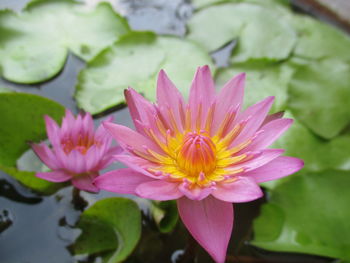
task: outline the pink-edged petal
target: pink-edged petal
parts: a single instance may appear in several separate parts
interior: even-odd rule
[[[43,172],[39,172],[35,174],[38,177],[42,179],[44,179],[51,182],[64,182],[69,180],[73,177],[71,175],[63,171],[61,171],[57,170],[59,171]]]
[[[56,160],[56,157],[52,151],[46,144],[42,143],[40,144],[32,144],[31,146],[33,150],[37,155],[43,163],[51,169],[54,170],[58,168],[59,168],[59,166]]]
[[[265,119],[262,124],[262,126],[272,121],[282,118],[284,114],[283,110],[282,112],[278,112],[273,114],[268,115]]]
[[[233,182],[229,183],[224,182],[217,185],[216,189],[213,191],[212,195],[218,199],[223,201],[236,203],[247,202],[255,200],[263,196],[263,192],[262,191],[254,179],[249,177],[237,176]]]
[[[153,104],[152,104],[148,101],[142,96],[133,89],[132,88],[128,88],[125,92],[125,96],[131,116],[134,122],[134,124],[138,132],[145,135],[143,127],[141,124],[154,128],[154,117],[156,114],[156,110]]]
[[[104,156],[102,160],[101,159],[98,165],[99,169],[97,170],[101,170],[105,168],[111,164],[114,160],[114,155],[120,154],[123,153],[123,149],[119,146],[115,146],[111,148],[104,154]]]
[[[199,201],[207,197],[212,193],[213,189],[212,187],[201,188],[196,186],[191,188],[188,187],[188,184],[184,183],[183,183],[179,186],[179,190],[188,198],[192,200],[197,200]]]
[[[258,183],[266,182],[284,177],[294,173],[300,170],[304,166],[304,162],[300,159],[292,157],[282,156],[273,160],[265,165],[258,168],[249,172],[245,173],[245,176],[252,178]]]
[[[220,201],[211,196],[210,196],[205,199],[200,201],[195,201],[184,197],[177,201],[179,213],[182,220],[188,230],[197,241],[212,257],[217,263],[223,263],[225,262],[227,247],[230,239],[233,226],[233,207],[231,203]]]
[[[137,157],[128,155],[124,155],[120,154],[121,155],[117,155],[113,156],[114,158],[122,163],[136,171],[145,175],[152,178],[157,178],[159,177],[147,171],[144,167],[152,168],[152,164],[148,161],[144,159]]]
[[[120,146],[126,150],[129,150],[130,146],[133,149],[143,152],[145,152],[145,147],[158,152],[161,151],[159,147],[153,142],[144,136],[138,133],[127,127],[120,125],[112,123],[106,122],[103,123],[104,126],[111,134],[117,141],[120,145]]]
[[[79,174],[83,173],[87,171],[86,166],[86,164],[85,155],[81,154],[78,150],[73,149],[68,155],[65,162],[65,168],[69,171],[74,174]]]
[[[137,186],[143,183],[151,181],[152,179],[140,173],[128,168],[126,168],[108,172],[98,177],[94,180],[94,184],[100,189],[112,192],[123,194],[135,194],[135,190]]]
[[[210,70],[208,66],[204,66],[198,68],[193,79],[190,91],[189,100],[189,105],[192,115],[192,120],[196,120],[200,116],[204,124],[205,122],[205,117],[207,113],[209,108],[213,102],[215,98],[215,87],[213,79]],[[201,107],[201,115],[198,115],[200,107]]]
[[[249,160],[245,162],[242,162],[238,164],[230,166],[231,167],[229,168],[234,170],[243,168],[245,172],[247,172],[253,170],[266,164],[270,162],[284,153],[284,149],[266,149],[256,154],[256,156]]]
[[[71,131],[75,125],[75,118],[71,111],[67,109],[65,111],[65,116],[62,120],[61,131],[61,136],[70,136],[72,135],[72,131]]]
[[[60,147],[60,139],[61,135],[60,133],[60,129],[56,122],[50,117],[47,115],[44,116],[48,138],[53,147]]]
[[[93,184],[93,180],[98,176],[98,173],[92,173],[87,175],[81,176],[77,176],[72,178],[72,184],[77,188],[81,190],[92,192],[98,192],[99,190],[100,189]]]
[[[169,110],[173,113],[173,116],[176,123],[178,129],[182,131],[183,127],[181,119],[181,112],[184,112],[185,103],[182,95],[179,91],[171,81],[166,74],[164,70],[161,70],[158,75],[157,86],[157,102],[158,108],[165,119],[171,118]]]
[[[184,195],[183,194],[183,193],[179,191],[178,183],[168,182],[160,180],[154,180],[152,181],[143,183],[138,186],[135,191],[139,196],[145,198],[149,199],[162,201],[171,200],[177,199]]]
[[[261,132],[254,140],[252,144],[247,147],[246,150],[258,150],[266,148],[269,146],[276,140],[290,127],[294,120],[290,119],[277,119],[272,121],[271,121],[263,126],[262,126],[260,130]]]
[[[241,73],[232,78],[231,80],[226,83],[217,96],[215,103],[215,109],[213,121],[213,132],[215,132],[220,125],[223,120],[225,116],[231,109],[235,109],[239,110],[240,106],[242,105],[244,92],[245,80],[245,73]]]
[[[266,117],[268,112],[272,105],[274,100],[274,97],[269,97],[250,107],[244,111],[237,121],[239,122],[245,120],[247,120],[246,124],[241,132],[234,141],[232,145],[233,146],[235,146],[252,137],[259,128],[263,122]]]

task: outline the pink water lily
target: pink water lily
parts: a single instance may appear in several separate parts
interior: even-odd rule
[[[32,144],[32,148],[38,156],[52,171],[48,172],[40,172],[36,173],[37,177],[53,182],[64,182],[70,180],[76,188],[96,193],[99,189],[93,184],[93,180],[99,175],[99,171],[109,165],[112,161],[112,156],[122,151],[120,147],[112,147],[112,138],[101,124],[95,133],[93,119],[89,113],[84,114],[80,114],[75,118],[68,109],[64,117],[60,128],[50,116],[45,116],[47,135],[53,148],[49,148],[45,143],[36,144]],[[111,121],[110,117],[108,120]]]
[[[224,263],[233,225],[233,203],[246,202],[260,198],[263,194],[258,184],[292,174],[302,168],[303,162],[297,158],[281,156],[283,149],[267,149],[292,123],[292,119],[283,119],[281,114],[267,115],[274,99],[270,97],[242,111],[242,103],[244,90],[245,74],[238,75],[230,80],[217,95],[209,68],[205,65],[197,70],[191,88],[187,104],[181,94],[163,71],[159,72],[157,88],[157,103],[153,105],[132,89],[128,89],[125,95],[136,130],[108,122],[103,123],[126,152],[115,156],[115,158],[129,167],[124,169],[109,172],[97,178],[95,182],[98,187],[112,192],[134,194],[144,198],[159,200],[177,200],[180,217],[191,234],[218,263]]]

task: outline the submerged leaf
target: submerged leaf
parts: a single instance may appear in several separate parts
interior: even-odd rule
[[[261,214],[254,223],[255,236],[252,244],[268,250],[284,252],[295,252],[313,254],[330,257],[345,259],[350,260],[350,211],[348,208],[350,200],[350,193],[348,190],[350,183],[350,173],[331,170],[323,172],[292,176],[289,180],[278,186],[271,191],[271,197],[268,204],[263,205]]]
[[[188,41],[172,37],[158,37],[152,33],[146,32],[135,32],[124,37],[100,54],[92,61],[88,64],[87,68],[80,72],[76,89],[75,97],[78,103],[79,107],[94,114],[98,113],[111,107],[124,102],[124,98],[123,91],[129,86],[144,94],[146,98],[155,99],[156,76],[161,69],[165,70],[185,95],[187,95],[195,69],[200,65],[212,65],[209,55],[198,46]]]
[[[75,244],[72,247],[75,254],[87,254],[102,253],[107,256],[110,258],[105,262],[112,263],[116,263],[121,262],[126,259],[129,254],[133,251],[139,240],[141,233],[141,213],[136,203],[129,199],[123,198],[108,198],[99,201],[83,212],[77,226],[82,229],[82,233],[78,238]]]
[[[45,1],[41,0],[32,2],[19,14],[7,10],[0,12],[0,32],[1,36],[0,45],[0,58],[3,77],[8,80],[20,83],[34,83],[47,80],[56,75],[63,67],[69,50],[84,60],[89,60],[106,47],[114,42],[123,34],[127,33],[129,29],[125,20],[115,13],[109,4],[103,3],[96,7],[95,11],[87,11],[83,5],[71,0],[58,1],[60,0]]]

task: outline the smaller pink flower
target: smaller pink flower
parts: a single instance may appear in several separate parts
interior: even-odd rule
[[[40,172],[36,173],[37,177],[53,182],[64,182],[70,180],[75,187],[85,191],[96,192],[100,190],[91,182],[99,175],[99,171],[111,164],[112,160],[112,156],[120,152],[120,147],[111,147],[112,138],[102,125],[95,132],[93,120],[90,113],[80,114],[75,118],[69,110],[67,109],[60,128],[55,121],[48,116],[45,116],[46,129],[52,148],[50,148],[44,143],[36,144],[32,144],[32,147],[37,156],[53,171],[49,172]],[[112,117],[106,120],[111,121]]]

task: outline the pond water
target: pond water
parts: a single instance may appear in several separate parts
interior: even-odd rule
[[[28,190],[7,174],[0,172],[0,263],[45,263],[102,262],[98,257],[73,257],[69,251],[69,247],[80,233],[79,229],[73,228],[81,212],[79,201],[72,202],[72,187],[67,187],[50,196],[40,196]],[[197,245],[184,229],[180,221],[175,230],[170,234],[160,234],[157,230],[153,221],[148,215],[147,202],[131,197],[137,201],[143,209],[143,229],[142,238],[135,252],[126,262],[143,263],[194,263],[213,262],[201,247]],[[297,254],[277,253],[267,252],[249,245],[252,220],[258,215],[260,206],[265,202],[261,199],[254,202],[235,205],[235,224],[228,254],[227,262],[311,262],[320,263],[333,261],[326,258]],[[132,27],[138,29],[151,29],[159,33],[182,35],[185,33],[185,21],[192,11],[190,3],[186,1],[153,1],[145,2],[133,0],[134,1],[122,1],[124,9]],[[74,56],[70,55],[62,72],[54,79],[43,84],[32,86],[16,85],[1,80],[0,84],[10,86],[19,91],[34,93],[53,99],[77,113],[76,104],[72,98],[77,74],[85,64]],[[125,106],[96,118],[96,125],[108,114],[112,114],[119,123],[132,127],[132,122]],[[102,191],[98,194],[81,193],[81,197],[90,204],[100,199],[116,195]],[[218,65],[224,66],[234,43],[232,43],[223,50],[213,55]],[[28,1],[22,0],[1,0],[0,9],[7,7],[18,10]],[[114,168],[122,166],[117,163]]]

